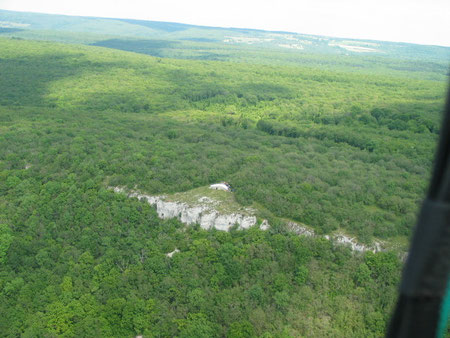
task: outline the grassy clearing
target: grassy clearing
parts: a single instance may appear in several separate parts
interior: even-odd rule
[[[222,214],[228,214],[237,213],[245,215],[253,215],[259,213],[254,207],[245,207],[239,204],[235,199],[233,192],[230,192],[210,189],[209,186],[204,186],[189,191],[176,193],[168,195],[167,196],[166,200],[171,201],[184,202],[191,206],[206,205],[210,206]]]

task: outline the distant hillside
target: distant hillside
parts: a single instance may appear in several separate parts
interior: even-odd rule
[[[55,41],[61,42],[89,44],[164,57],[229,61],[251,61],[284,64],[299,63],[303,65],[311,61],[310,54],[334,57],[339,56],[341,60],[313,61],[314,66],[321,66],[329,62],[338,67],[345,62],[358,68],[367,68],[367,63],[371,64],[369,68],[391,68],[387,71],[408,71],[417,75],[417,72],[429,72],[440,74],[440,80],[448,71],[448,62],[450,58],[450,48],[446,47],[377,41],[348,39],[283,32],[236,28],[224,28],[200,26],[178,23],[138,20],[54,15],[0,10],[0,34],[4,36]],[[411,64],[395,65],[395,59],[408,60]]]

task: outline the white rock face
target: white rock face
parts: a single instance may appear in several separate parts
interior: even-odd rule
[[[338,235],[334,237],[334,240],[338,243],[348,245],[355,251],[362,252],[367,250],[365,246],[356,242],[355,242],[354,238],[351,238],[346,236],[340,235]]]
[[[299,235],[303,235],[306,236],[311,237],[315,235],[314,231],[309,229],[294,222],[288,222],[288,226],[290,229],[290,230]]]
[[[243,216],[241,224],[241,228],[246,229],[247,229],[253,226],[257,223],[257,220],[255,216]]]
[[[213,228],[215,224],[215,221],[217,217],[217,212],[213,211],[212,212],[208,212],[204,214],[202,214],[200,220],[199,225],[200,223],[201,228],[207,230]]]
[[[269,229],[270,227],[270,226],[267,220],[265,219],[264,219],[261,224],[260,227],[261,230],[265,231]]]
[[[221,214],[212,207],[216,202],[206,196],[199,198],[199,202],[208,204],[193,205],[191,206],[186,203],[166,201],[164,196],[151,196],[135,192],[129,192],[128,197],[135,197],[141,200],[145,200],[150,204],[156,207],[157,214],[161,219],[177,218],[183,223],[188,225],[195,224],[199,224],[201,228],[207,230],[213,228],[224,231],[229,231],[230,228],[237,225],[239,229],[247,229],[257,224],[257,220],[255,216],[249,216],[235,213],[231,214]],[[114,191],[118,193],[126,193],[125,189],[115,186]]]
[[[353,238],[340,234],[333,236],[333,240],[337,243],[339,243],[350,246],[353,251],[363,252],[367,251],[378,252],[382,250],[381,246],[379,242],[374,242],[373,246],[367,246],[363,244],[357,242],[355,238]]]
[[[150,205],[155,206],[158,216],[163,219],[176,218],[186,225],[199,224],[202,229],[208,230],[212,228],[223,231],[229,231],[231,227],[237,225],[239,229],[247,229],[257,224],[257,218],[253,215],[244,215],[236,213],[228,214],[220,214],[214,207],[218,202],[206,196],[198,198],[199,205],[189,205],[183,202],[176,202],[166,201],[164,195],[158,196],[152,196],[139,193],[134,191],[127,193],[125,189],[120,187],[113,187],[115,193],[126,193],[130,197],[136,197],[141,200],[146,200]],[[374,252],[383,251],[379,242],[374,242],[373,246],[367,246],[357,242],[355,238],[350,237],[343,234],[335,234],[333,235],[324,235],[323,237],[335,243],[349,246],[353,251],[360,252],[370,251]],[[317,236],[314,231],[306,227],[291,221],[287,224],[289,229],[298,235],[310,237]],[[262,230],[268,230],[270,226],[267,220],[263,220],[259,227]],[[173,253],[167,253],[171,255],[177,252],[177,248]],[[255,212],[254,210],[245,210]]]
[[[324,235],[323,237],[328,240],[332,241],[336,243],[349,246],[353,251],[362,252],[369,251],[376,252],[383,251],[379,242],[374,242],[373,246],[367,246],[363,244],[357,242],[356,239],[342,234],[336,234],[331,236],[329,235]],[[316,235],[314,231],[298,224],[294,222],[289,222],[288,226],[290,230],[299,235],[311,237]]]
[[[166,254],[166,256],[170,258],[175,254],[179,252],[180,252],[180,250],[176,248],[175,250],[171,252]]]

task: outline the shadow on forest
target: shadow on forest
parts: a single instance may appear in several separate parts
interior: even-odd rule
[[[61,79],[86,72],[100,72],[109,70],[112,67],[123,67],[123,63],[119,62],[95,62],[85,59],[83,53],[64,53],[56,52],[37,56],[31,55],[15,58],[0,59],[0,105],[22,106],[26,105],[37,106],[56,107],[56,102],[48,97],[48,86],[52,83]]]
[[[49,97],[51,85],[60,80],[71,77],[81,79],[83,74],[95,74],[99,76],[110,73],[114,68],[127,70],[130,68],[126,61],[107,61],[89,60],[84,53],[67,53],[56,51],[49,51],[45,54],[0,59],[0,105],[7,106],[31,106],[56,107],[62,104],[73,105],[70,84],[65,84],[58,97]],[[115,87],[115,81],[119,84],[124,79],[120,77],[114,78],[104,88],[96,83],[86,82],[77,100],[79,108],[101,111],[111,109],[123,112],[162,112],[173,109],[184,108],[187,101],[183,95],[184,91],[197,93],[201,99],[209,96],[211,81],[207,78],[201,79],[190,71],[173,72],[163,66],[149,63],[147,70],[150,76],[157,76],[167,82],[171,90],[155,93],[149,97],[145,90],[133,93],[120,91],[121,86]],[[227,91],[220,91],[220,94],[227,95]],[[154,46],[166,46],[155,42]],[[147,76],[144,73],[136,76]],[[139,77],[134,80],[139,81]],[[93,90],[94,87],[99,89]]]
[[[197,47],[193,48],[182,45],[180,41],[158,40],[136,40],[114,39],[95,42],[93,46],[103,47],[149,55],[157,57],[166,57],[180,59],[205,60],[214,61],[224,61],[228,60],[228,55],[209,51],[205,51]],[[185,38],[184,40],[188,40],[198,42],[214,42],[217,40],[197,38],[199,39],[191,38],[193,39]],[[176,49],[176,53],[172,52]]]
[[[163,57],[162,49],[174,48],[181,43],[180,42],[164,40],[136,40],[114,39],[110,39],[108,40],[99,41],[91,45],[95,46],[111,48],[126,51],[133,52],[150,55],[158,57]]]
[[[197,42],[208,43],[218,43],[222,42],[221,40],[208,38],[198,38],[193,37],[189,38],[181,38],[181,40]]]

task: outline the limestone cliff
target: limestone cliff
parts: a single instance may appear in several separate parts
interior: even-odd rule
[[[204,230],[215,229],[228,232],[230,228],[236,225],[240,229],[247,229],[258,224],[255,214],[256,210],[250,209],[244,209],[246,213],[240,213],[236,212],[230,213],[219,212],[217,209],[219,202],[207,196],[202,196],[189,203],[181,201],[168,200],[166,196],[151,196],[135,191],[128,191],[121,187],[113,187],[114,191],[120,193],[125,193],[130,197],[135,197],[141,200],[145,200],[150,204],[155,207],[159,217],[163,219],[177,218],[183,223],[188,225],[195,224],[199,224]],[[347,245],[354,251],[360,252],[371,251],[376,252],[382,250],[380,243],[375,241],[373,245],[366,245],[358,243],[356,239],[341,233],[322,236],[325,238],[332,241],[337,244]],[[313,230],[292,221],[288,221],[287,226],[289,230],[299,235],[311,237],[317,236]],[[263,220],[259,227],[262,230],[267,230],[271,227],[267,220]]]
[[[227,231],[236,224],[239,229],[247,229],[257,224],[256,216],[252,215],[244,215],[239,213],[223,214],[218,212],[214,207],[214,201],[206,197],[201,197],[194,206],[183,202],[170,201],[166,201],[165,196],[151,196],[136,192],[129,192],[127,196],[146,200],[150,204],[155,206],[159,217],[163,219],[178,218],[182,223],[189,224],[198,224],[205,230],[214,228],[218,230]],[[114,188],[114,192],[126,192],[123,188],[118,187]]]

